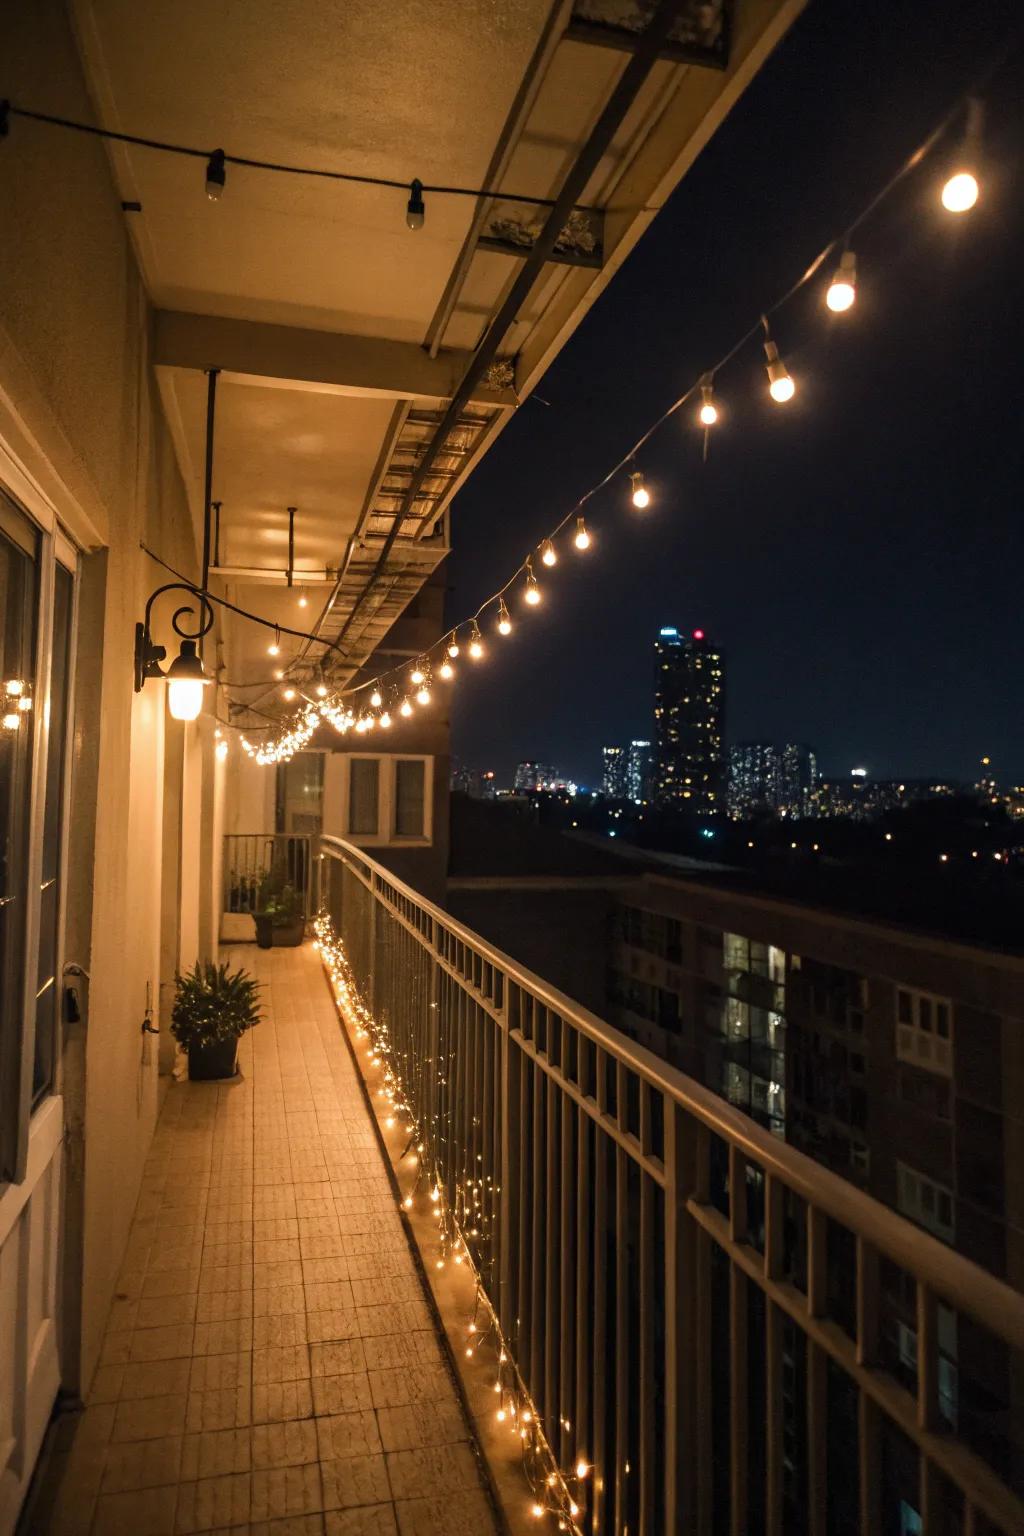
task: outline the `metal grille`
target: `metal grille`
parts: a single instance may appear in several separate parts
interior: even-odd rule
[[[303,915],[310,916],[315,907],[315,891],[311,891],[314,858],[310,834],[227,834],[224,838],[223,906],[225,913],[251,914],[259,910],[261,885],[271,873],[276,872],[294,888],[301,898]]]
[[[398,1068],[485,1287],[561,1466],[592,1464],[581,1525],[589,1533],[659,1536],[677,1531],[864,1536],[906,1530],[979,1536],[1024,1530],[1020,1459],[952,1431],[943,1412],[938,1317],[940,1306],[990,1338],[1019,1369],[1024,1347],[1024,1302],[1016,1291],[752,1122],[707,1090],[558,993],[340,839],[324,838],[326,904],[367,1004],[390,1031]],[[916,1360],[908,1381],[886,1367],[884,1323],[893,1276],[901,1277],[916,1304]]]

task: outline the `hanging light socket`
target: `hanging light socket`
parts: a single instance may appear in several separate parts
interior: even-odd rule
[[[856,257],[852,250],[844,249],[838,266],[826,293],[826,302],[829,309],[836,313],[845,312],[853,306],[856,296]]]
[[[217,149],[211,153],[207,163],[205,185],[206,194],[209,200],[214,201],[220,200],[226,184],[226,157],[224,149]]]
[[[770,396],[778,403],[788,402],[795,394],[795,385],[784,363],[780,358],[777,345],[770,338],[765,344],[766,365],[768,375]]]
[[[407,227],[411,230],[419,230],[424,226],[425,218],[425,205],[423,197],[423,183],[417,178],[412,181],[410,188],[410,194],[407,204],[406,219]]]

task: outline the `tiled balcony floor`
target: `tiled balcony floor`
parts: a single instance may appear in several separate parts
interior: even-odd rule
[[[497,1529],[470,1438],[318,957],[309,946],[268,951],[242,945],[230,954],[264,981],[265,1020],[241,1044],[241,1080],[230,1085],[172,1083],[163,1104],[97,1373],[69,1450],[54,1455],[30,1529],[53,1536],[150,1536],[217,1531],[263,1536],[485,1536]]]

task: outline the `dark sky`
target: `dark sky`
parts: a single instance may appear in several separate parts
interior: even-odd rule
[[[985,176],[977,209],[957,220],[938,207],[942,152],[906,181],[857,235],[858,297],[854,311],[836,318],[823,307],[824,274],[780,314],[773,329],[799,389],[788,407],[770,403],[757,340],[716,381],[724,417],[705,466],[689,408],[663,428],[641,459],[657,501],[644,515],[632,511],[621,479],[588,506],[595,547],[580,557],[567,542],[538,611],[518,609],[514,636],[490,642],[487,666],[462,672],[453,700],[453,750],[462,761],[507,776],[519,758],[541,757],[584,782],[594,782],[601,744],[651,734],[653,641],[659,625],[702,626],[727,655],[727,739],[808,740],[828,772],[865,762],[874,774],[973,776],[979,755],[990,752],[1000,777],[1024,781],[1021,620],[1024,349],[1024,47],[1017,46],[986,92]],[[541,383],[516,416],[454,504],[450,618],[469,614],[676,396],[722,353],[871,197],[977,73],[1001,52],[1021,14],[1012,0],[813,0]]]

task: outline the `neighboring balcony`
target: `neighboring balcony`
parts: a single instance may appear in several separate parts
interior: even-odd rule
[[[503,1491],[544,1528],[650,1536],[677,1531],[747,1533],[1010,1533],[1024,1529],[1021,1421],[1024,1405],[1024,1302],[1019,1292],[784,1142],[548,985],[408,887],[360,848],[326,836],[319,844],[322,946],[398,1178],[401,1200],[425,1260],[484,1447]],[[985,1357],[1006,1388],[987,1403],[956,1388],[949,1338],[959,1339],[959,1360]],[[479,1294],[469,1314],[448,1279],[453,1262]]]

